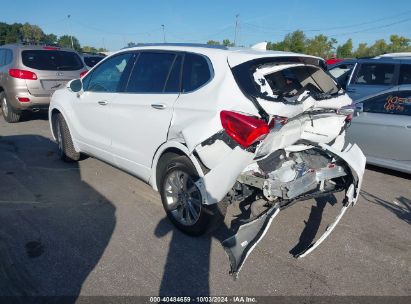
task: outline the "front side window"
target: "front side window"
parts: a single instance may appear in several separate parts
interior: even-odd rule
[[[39,70],[64,71],[70,71],[79,70],[84,67],[83,63],[81,59],[77,53],[65,51],[55,50],[24,50],[21,54],[23,64],[28,67]]]
[[[83,87],[85,91],[100,92],[117,92],[120,84],[123,73],[129,61],[132,56],[129,52],[124,54],[121,54],[108,59],[95,68],[90,75],[87,75],[83,81]]]
[[[411,115],[411,91],[398,91],[396,92],[387,93],[376,97],[371,98],[363,102],[363,111],[371,113],[393,114],[402,115]]]
[[[205,57],[198,55],[189,53],[185,55],[183,71],[183,92],[189,92],[193,91],[197,89],[206,83],[211,79],[211,74],[209,65]]]
[[[395,65],[393,64],[371,64],[367,63],[361,65],[357,75],[355,83],[363,85],[388,85],[392,84],[393,80]]]
[[[138,58],[132,71],[127,85],[126,92],[137,93],[162,93],[164,90],[165,84],[169,74],[176,55],[172,53],[160,53],[142,52]]]

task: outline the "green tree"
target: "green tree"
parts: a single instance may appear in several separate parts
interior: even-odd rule
[[[62,35],[64,36],[60,36],[58,40],[58,44],[62,47],[66,47],[70,48],[72,47],[71,38],[73,41],[73,45],[75,50],[80,51],[81,49],[81,47],[79,41],[76,37],[67,35]]]
[[[38,43],[42,41],[45,35],[41,28],[36,25],[32,25],[28,23],[24,23],[20,30],[22,35],[23,40],[27,42],[33,42]]]
[[[390,51],[390,47],[389,46],[384,39],[380,39],[376,41],[375,42],[374,44],[370,46],[369,51],[369,55],[372,56],[376,56],[387,53]]]
[[[391,35],[390,38],[389,52],[401,52],[409,50],[410,42],[411,40],[405,37],[396,35]]]
[[[337,58],[349,58],[353,56],[353,46],[352,39],[350,38],[343,44],[337,47],[336,54],[337,54]]]
[[[97,51],[100,52],[107,52],[108,50],[108,49],[100,47]]]
[[[83,46],[82,48],[82,52],[97,53],[98,51],[95,47],[87,46]]]
[[[284,49],[284,51],[288,51],[300,53],[305,53],[306,49],[306,37],[303,31],[299,30],[298,30],[286,35],[283,41]]]
[[[222,41],[222,45],[229,47],[231,47],[235,46],[234,43],[230,42],[230,41],[229,39],[225,39]]]
[[[353,55],[357,58],[366,57],[370,56],[370,50],[366,43],[359,43],[359,44],[356,50]]]
[[[51,45],[56,44],[58,39],[57,39],[58,37],[54,34],[48,34],[43,37],[43,42],[46,44]]]
[[[208,42],[207,40],[207,45],[220,45],[220,42],[218,41],[213,40],[209,40]]]
[[[334,50],[334,45],[338,42],[333,38],[329,39],[328,37],[322,34],[320,34],[311,39],[308,39],[306,43],[306,53],[308,54],[326,58],[330,57]]]

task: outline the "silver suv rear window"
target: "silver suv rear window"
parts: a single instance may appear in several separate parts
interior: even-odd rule
[[[23,50],[22,53],[22,61],[25,66],[31,68],[39,70],[66,71],[70,71],[79,70],[83,68],[83,64],[81,59],[76,53],[72,52],[56,50]]]

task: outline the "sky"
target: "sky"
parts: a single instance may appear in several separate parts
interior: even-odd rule
[[[260,1],[226,0],[194,1],[171,0],[133,1],[118,0],[112,1],[93,1],[89,0],[51,1],[13,0],[2,6],[0,21],[8,23],[29,23],[39,25],[46,34],[51,33],[58,35],[71,34],[78,38],[82,46],[104,47],[110,50],[117,50],[132,42],[138,43],[163,42],[163,24],[166,42],[183,42],[204,43],[211,40],[235,39],[236,14],[238,22],[236,44],[247,46],[264,41],[281,41],[286,33],[299,29],[303,30],[309,38],[321,33],[334,38],[340,43],[344,43],[348,38],[352,38],[355,46],[360,42],[372,43],[378,39],[389,39],[390,34],[397,34],[411,38],[411,0],[372,1],[368,0],[320,1],[315,0],[307,1],[298,0],[276,1],[272,0]]]

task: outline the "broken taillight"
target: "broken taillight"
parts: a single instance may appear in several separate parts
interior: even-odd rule
[[[236,112],[226,111],[221,111],[220,116],[221,122],[223,127],[229,136],[235,140],[244,147],[248,147],[254,143],[258,141],[263,139],[269,132],[269,127],[265,121],[256,117],[242,114]]]
[[[343,115],[347,116],[346,117],[345,121],[347,122],[351,122],[353,115],[355,111],[355,107],[354,105],[350,105],[341,108],[337,110],[337,114]]]
[[[285,125],[288,121],[288,119],[287,117],[277,116],[273,116],[270,121],[269,126],[270,129],[280,128]]]

